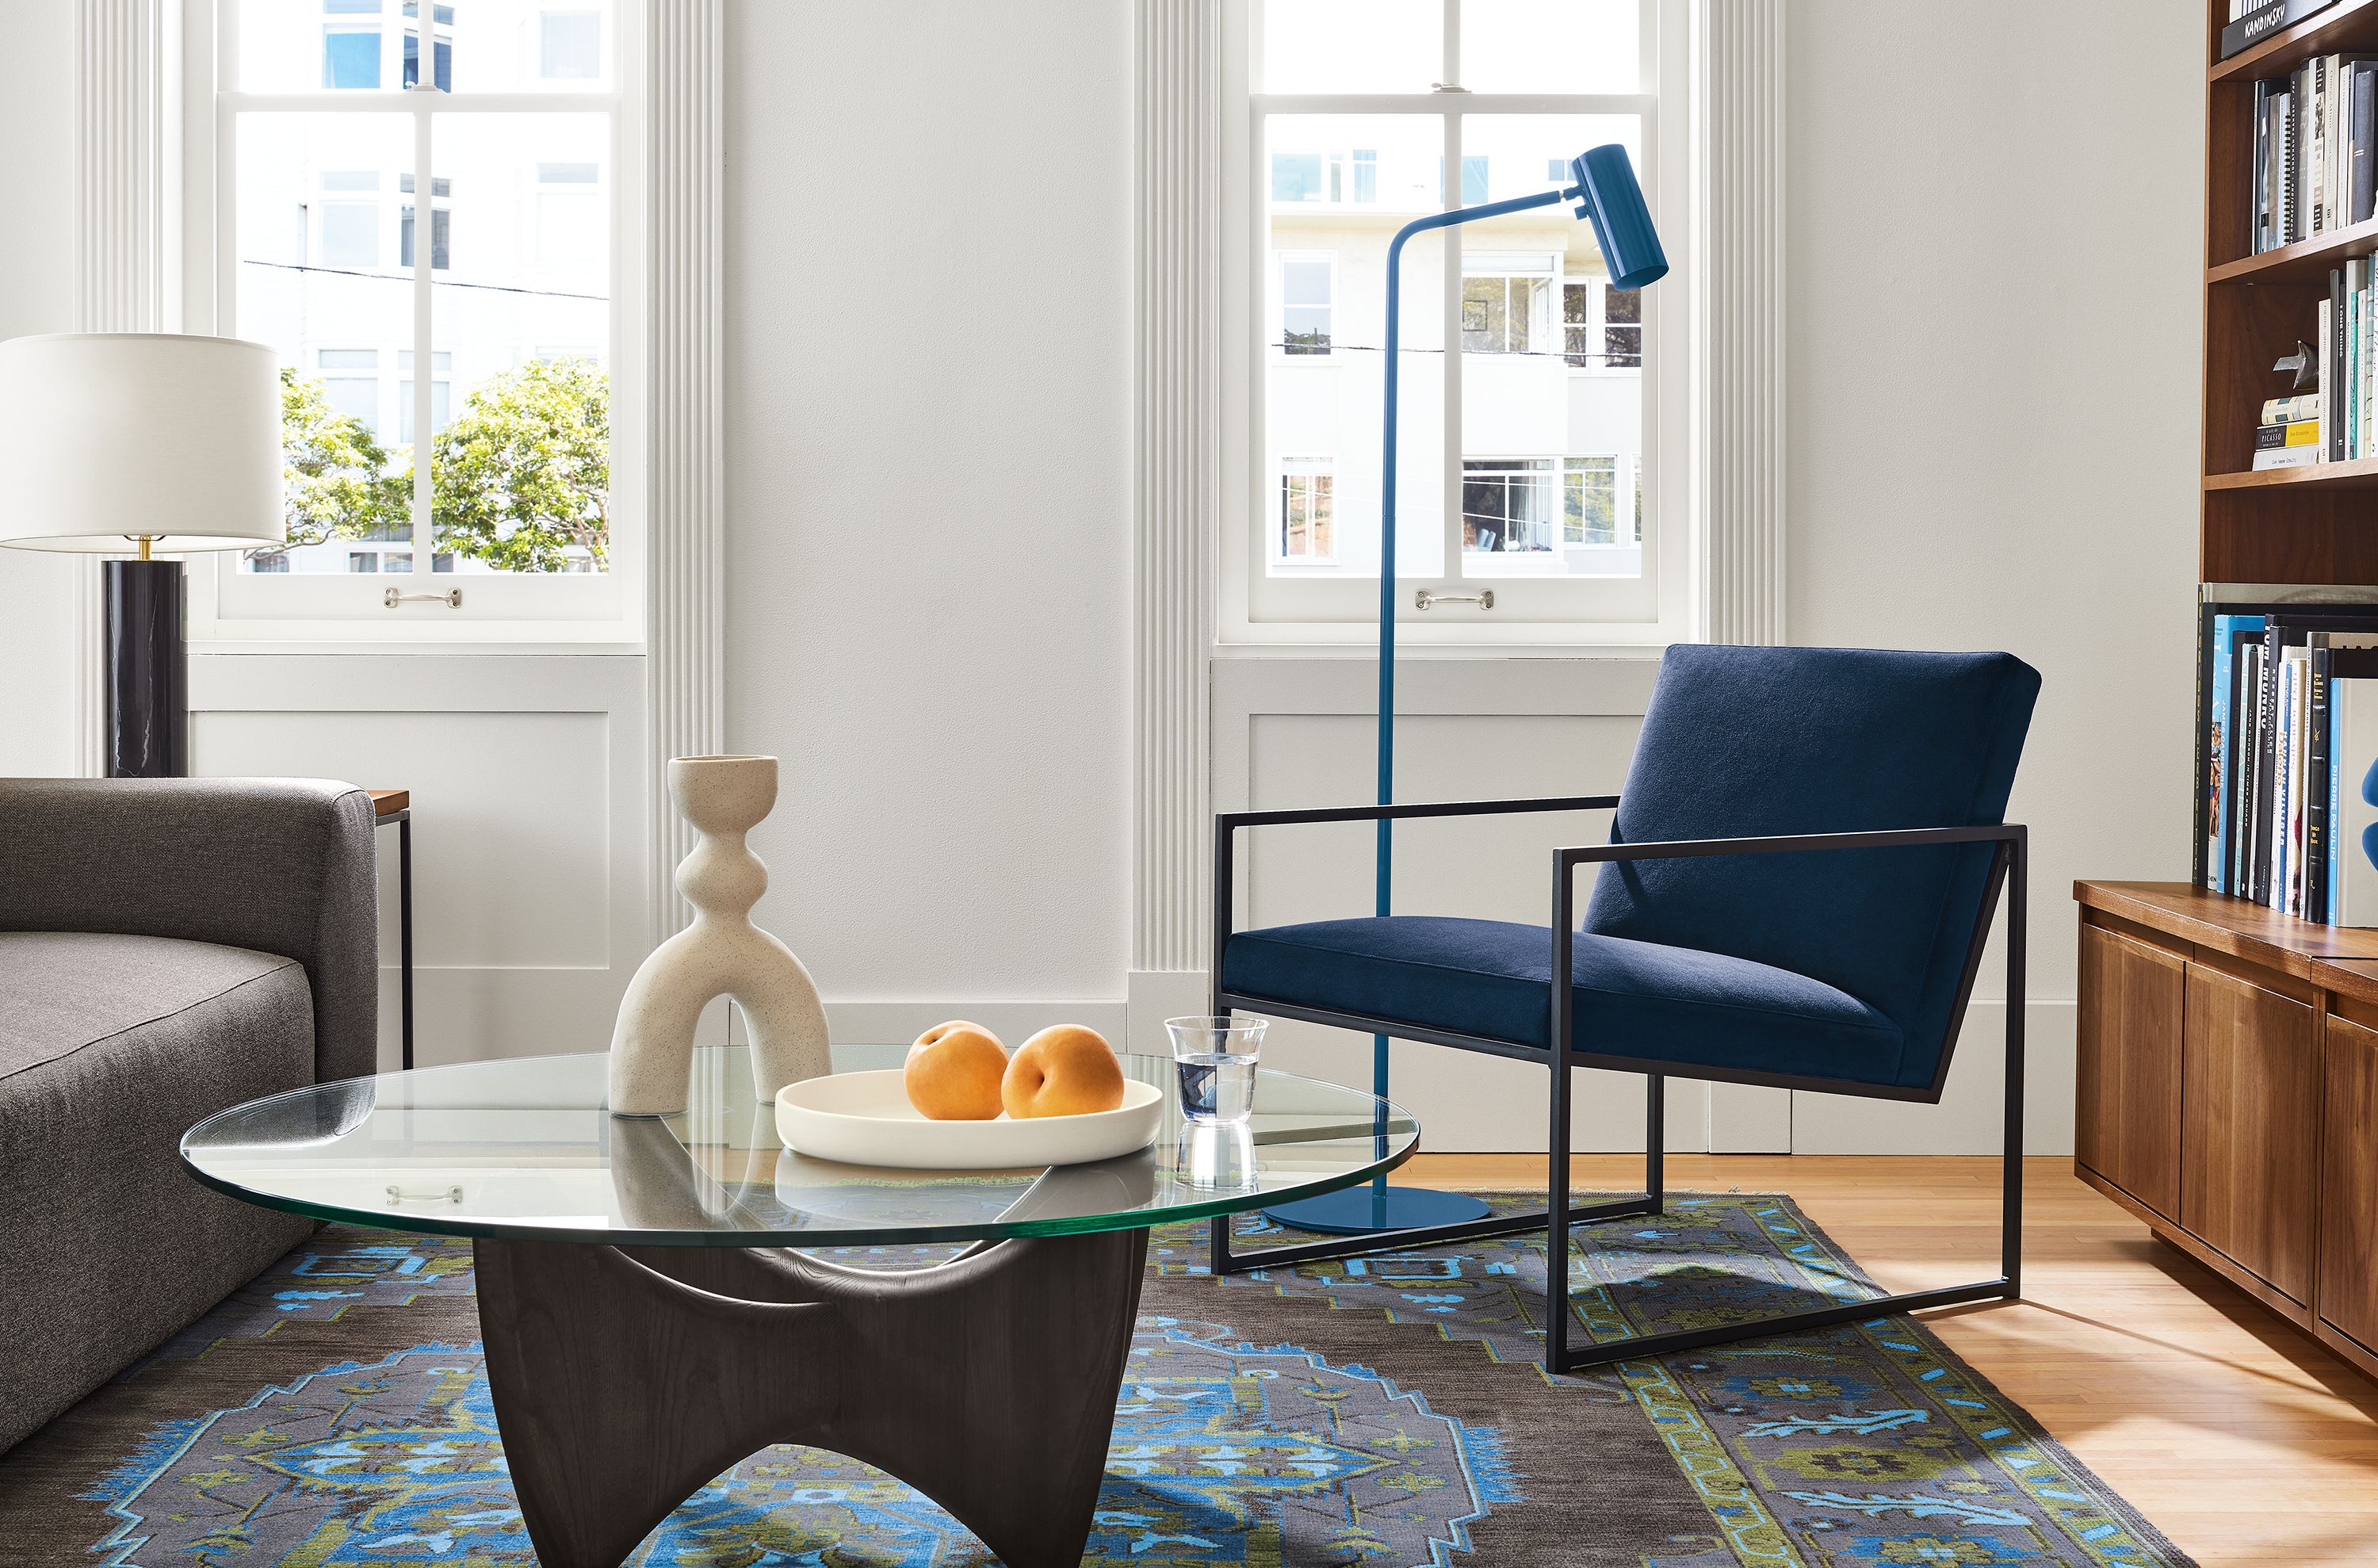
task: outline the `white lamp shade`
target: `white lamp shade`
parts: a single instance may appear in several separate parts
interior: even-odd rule
[[[171,334],[30,335],[0,343],[0,543],[29,549],[129,554],[145,535],[160,553],[277,545],[286,541],[278,356],[266,345],[234,339]]]

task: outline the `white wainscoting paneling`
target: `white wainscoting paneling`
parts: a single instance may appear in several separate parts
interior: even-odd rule
[[[606,1050],[619,995],[646,948],[646,739],[642,656],[426,654],[404,653],[199,653],[190,659],[194,772],[203,776],[318,776],[413,792],[417,1064]],[[382,1066],[393,1067],[397,1054],[397,830],[387,828],[381,838]]]
[[[2003,1000],[1976,1000],[1970,1005],[1941,1104],[1935,1106],[1799,1092],[1794,1095],[1794,1152],[1818,1154],[1990,1155],[2000,1151],[2003,1110]],[[2031,1001],[2026,1007],[2024,1152],[2034,1156],[2070,1155],[2073,1151],[2076,1004],[2069,1000]],[[1984,976],[1994,977],[1994,963],[1986,959]]]

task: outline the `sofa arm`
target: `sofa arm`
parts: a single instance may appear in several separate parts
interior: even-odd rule
[[[198,940],[282,955],[304,965],[313,994],[316,1079],[318,1082],[370,1074],[377,1061],[378,947],[374,810],[366,790],[324,779],[0,779],[0,930],[100,932]]]

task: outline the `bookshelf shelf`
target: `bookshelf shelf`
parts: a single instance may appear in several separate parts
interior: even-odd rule
[[[2217,59],[2219,28],[2226,23],[2226,16],[2216,18],[2211,47],[2216,57],[2208,72],[2208,80],[2216,84],[2281,75],[2307,58],[2323,54],[2378,47],[2378,0],[2338,0],[2337,4],[2225,61]]]
[[[2378,254],[2378,217],[2312,239],[2209,268],[2205,281],[2211,285],[2287,283],[2325,284],[2328,271],[2350,259]]]
[[[2233,491],[2288,488],[2331,491],[2378,491],[2378,458],[2261,471],[2230,472],[2206,476],[2203,487],[2208,491]],[[2378,525],[2378,513],[2373,513],[2371,521]]]

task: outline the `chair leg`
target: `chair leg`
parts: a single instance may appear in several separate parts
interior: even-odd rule
[[[1646,1150],[1645,1193],[1653,1201],[1651,1212],[1659,1213],[1663,1208],[1664,1171],[1664,1076],[1651,1075],[1647,1077]]]

